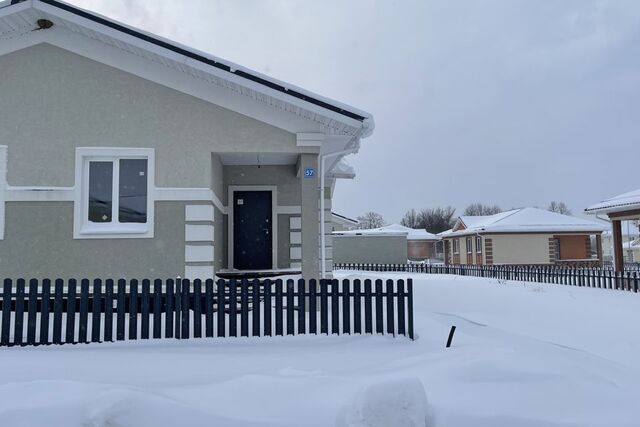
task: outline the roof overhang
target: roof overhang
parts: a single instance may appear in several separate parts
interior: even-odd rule
[[[371,134],[374,127],[373,117],[369,113],[313,93],[186,46],[134,28],[57,0],[26,0],[21,2],[0,2],[0,55],[5,54],[38,44],[48,43],[97,61],[183,92],[294,133],[311,132],[348,137],[358,144],[360,139]],[[38,19],[46,19],[55,24],[51,28],[38,30]]]
[[[616,216],[618,217],[625,216],[625,212],[629,214],[629,219],[636,219],[640,218],[640,190],[630,191],[613,197],[593,205],[585,209],[585,213],[597,215],[598,214],[604,214]]]

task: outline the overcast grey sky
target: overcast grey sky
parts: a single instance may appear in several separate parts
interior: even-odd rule
[[[349,158],[358,173],[354,181],[339,181],[334,200],[334,210],[353,217],[369,210],[380,211],[388,222],[398,221],[407,209],[451,205],[461,210],[475,200],[499,205],[505,209],[523,206],[546,206],[551,199],[565,201],[575,213],[603,198],[640,187],[640,0],[626,0],[376,1],[356,1],[72,0],[74,4],[172,39],[365,110],[375,115],[376,129],[372,137],[363,140],[361,152]]]

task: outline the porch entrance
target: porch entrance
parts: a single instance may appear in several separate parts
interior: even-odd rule
[[[240,270],[267,270],[273,268],[273,220],[272,191],[233,191],[233,264],[232,268]]]

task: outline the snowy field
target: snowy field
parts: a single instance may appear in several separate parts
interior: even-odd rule
[[[463,277],[414,275],[416,341],[382,336],[307,336],[271,338],[240,338],[158,341],[0,349],[0,426],[13,426],[303,426],[411,426],[426,418],[427,425],[473,427],[640,426],[640,336],[637,319],[640,315],[640,295],[614,291]],[[338,277],[408,277],[407,273],[355,274],[340,272]],[[451,349],[444,348],[451,324],[458,327]]]

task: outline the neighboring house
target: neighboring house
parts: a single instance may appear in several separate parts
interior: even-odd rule
[[[435,235],[420,229],[413,229],[397,224],[393,224],[373,229],[363,229],[340,231],[334,232],[333,241],[333,252],[335,262],[382,263],[405,263],[409,260],[414,261],[423,261],[435,258],[435,245],[440,239]]]
[[[336,178],[353,178],[353,168],[341,162],[342,156],[359,151],[360,140],[373,132],[374,123],[370,114],[228,62],[58,1],[32,0],[23,2],[0,1],[0,145],[0,218],[0,269],[3,277],[20,277],[209,278],[222,271],[293,270],[313,279],[332,269],[330,208]]]
[[[604,225],[583,219],[551,212],[536,208],[522,208],[487,216],[462,216],[458,218],[453,228],[440,234],[445,243],[445,262],[449,264],[502,265],[547,265],[552,264],[575,265],[600,265],[602,261],[601,250],[601,233],[606,229]]]
[[[640,189],[633,191],[621,194],[602,201],[585,209],[586,213],[594,215],[606,215],[611,222],[612,226],[614,267],[616,271],[624,271],[624,245],[622,225],[622,221],[636,221],[640,220]]]
[[[356,219],[352,219],[342,215],[332,212],[332,231],[341,231],[354,230],[358,228],[359,223]]]

